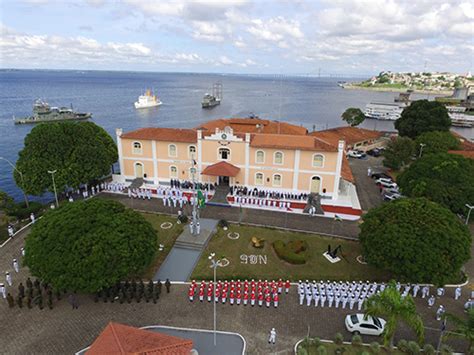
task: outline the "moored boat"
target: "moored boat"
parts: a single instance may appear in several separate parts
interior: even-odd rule
[[[14,118],[14,124],[32,124],[46,122],[68,121],[71,120],[86,120],[92,117],[92,113],[81,113],[73,111],[72,104],[70,108],[64,107],[52,107],[46,102],[42,100],[38,99],[34,102],[33,111],[33,115],[28,117],[20,118]]]
[[[162,103],[159,98],[155,95],[154,96],[153,92],[149,89],[148,88],[144,94],[139,96],[138,101],[135,102],[134,105],[136,109],[155,107],[162,105]]]

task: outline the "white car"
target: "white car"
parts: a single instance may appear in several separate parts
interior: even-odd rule
[[[403,198],[403,194],[402,196],[399,192],[389,192],[384,194],[383,197],[385,201],[392,201],[398,199]]]
[[[398,188],[398,185],[394,182],[391,180],[383,178],[379,179],[378,178],[375,182],[376,184],[381,186],[384,188]]]
[[[349,157],[356,158],[361,158],[365,156],[365,154],[361,152],[354,150],[350,150],[347,152],[347,156]]]
[[[356,313],[358,314],[346,315],[345,322],[346,328],[350,333],[355,334],[373,335],[378,336],[383,333],[386,321],[382,319],[377,317],[367,316],[361,313]]]

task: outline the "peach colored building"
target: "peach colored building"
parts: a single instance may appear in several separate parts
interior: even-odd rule
[[[305,128],[287,123],[253,118],[233,118],[210,121],[193,129],[157,128],[144,128],[125,133],[120,129],[116,129],[120,168],[122,179],[129,181],[141,176],[149,185],[169,185],[170,179],[191,180],[191,172],[192,160],[195,160],[197,169],[196,180],[203,182],[260,188],[265,189],[299,193],[318,192],[329,201],[343,201],[352,185],[353,178],[344,153],[344,141],[339,141],[335,144],[309,134]],[[353,207],[355,203],[347,203]]]

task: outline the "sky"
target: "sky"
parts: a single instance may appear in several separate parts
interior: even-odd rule
[[[0,68],[106,70],[242,73],[255,74],[302,74],[311,75],[346,74],[357,75],[374,74],[383,70],[400,71],[448,71],[462,73],[473,71],[474,43],[474,2],[467,0],[285,0],[263,1],[233,0],[0,0]]]

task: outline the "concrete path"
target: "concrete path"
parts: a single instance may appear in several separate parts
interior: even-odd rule
[[[193,236],[190,231],[189,226],[186,226],[182,233],[177,239],[173,247],[163,263],[153,278],[155,280],[164,280],[169,279],[172,281],[187,281],[200,257],[202,252],[206,246],[211,236],[215,233],[218,221],[210,219],[200,219],[201,231],[198,236]]]

